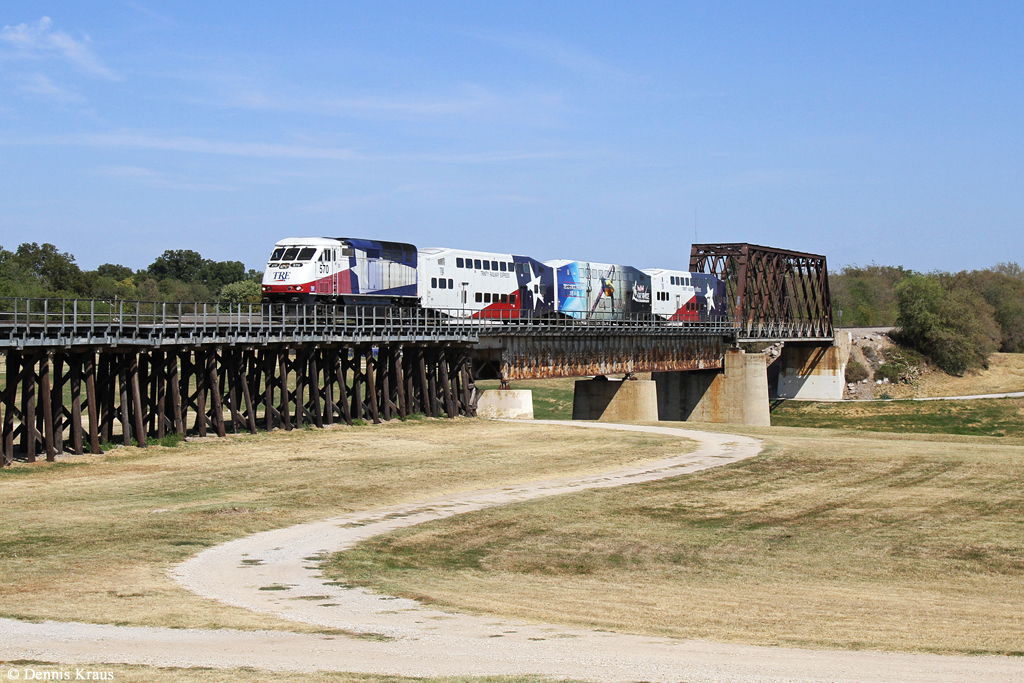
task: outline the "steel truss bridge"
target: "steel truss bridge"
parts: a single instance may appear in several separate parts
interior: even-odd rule
[[[703,244],[691,268],[730,278],[730,296],[739,296],[736,316],[681,323],[643,317],[612,321],[549,317],[466,317],[459,311],[316,305],[245,305],[37,299],[0,299],[0,350],[5,357],[0,444],[0,466],[12,464],[16,454],[30,462],[43,455],[52,461],[59,452],[96,453],[113,441],[142,446],[172,434],[199,436],[346,423],[402,419],[412,413],[439,416],[476,415],[476,378],[510,380],[721,368],[726,347],[738,341],[791,339],[829,341],[832,333],[823,257],[808,281],[825,284],[824,297],[800,282],[803,272],[782,257],[765,261],[759,252],[719,244],[719,256]],[[773,285],[782,296],[772,304]]]

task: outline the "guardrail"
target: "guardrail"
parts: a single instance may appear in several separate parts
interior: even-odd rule
[[[622,319],[579,319],[556,314],[514,310],[473,312],[462,309],[436,310],[375,306],[284,304],[177,303],[130,301],[0,298],[0,348],[106,345],[145,345],[150,346],[254,343],[351,341],[355,342],[444,341],[475,343],[482,337],[557,335],[606,335],[629,334],[688,336],[734,336],[737,328],[731,319],[718,317],[691,321],[673,321],[635,315]]]

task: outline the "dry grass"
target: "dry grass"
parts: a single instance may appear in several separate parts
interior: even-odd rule
[[[1020,439],[862,434],[826,430],[728,427],[719,429],[766,437],[768,452],[754,460],[669,481],[569,495],[461,516],[376,538],[334,558],[332,575],[461,609],[645,634],[791,646],[980,653],[1024,654],[1024,547],[1024,446]]]
[[[337,672],[279,672],[250,668],[220,669],[193,667],[187,668],[101,664],[69,666],[36,661],[21,660],[13,662],[0,662],[0,671],[5,677],[10,669],[17,670],[20,680],[33,680],[26,676],[27,670],[39,675],[69,672],[69,680],[75,680],[76,670],[112,673],[114,681],[121,683],[231,683],[237,682],[298,683],[415,683],[419,682],[444,683],[540,683],[551,679],[538,676],[444,677],[422,678]],[[42,678],[36,680],[56,680]]]
[[[256,532],[353,511],[488,486],[497,486],[577,472],[591,472],[679,452],[679,439],[638,434],[632,435],[458,419],[397,422],[376,426],[293,431],[192,442],[175,448],[117,449],[104,456],[85,456],[56,463],[18,464],[0,472],[0,617],[179,627],[285,628],[303,630],[302,626],[202,599],[178,587],[167,575],[167,568],[206,547]]]
[[[887,386],[883,389],[895,398],[957,396],[996,393],[1007,393],[1024,391],[1024,354],[996,353],[990,357],[988,369],[970,372],[961,377],[950,376],[941,371],[933,369],[922,376],[917,386],[903,385]]]

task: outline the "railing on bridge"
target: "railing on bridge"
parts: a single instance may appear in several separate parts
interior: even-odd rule
[[[377,306],[278,304],[182,303],[124,301],[0,298],[0,348],[17,348],[102,345],[143,346],[255,343],[307,343],[343,341],[445,341],[473,343],[487,337],[584,335],[734,336],[737,328],[731,319],[717,317],[693,321],[671,321],[636,315],[620,320],[583,320],[562,316],[534,316],[528,311],[485,311],[485,317],[473,317],[465,310],[432,310]]]

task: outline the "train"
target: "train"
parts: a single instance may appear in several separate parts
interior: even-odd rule
[[[666,269],[638,269],[631,266],[559,259],[543,262],[527,256],[449,248],[420,248],[408,243],[348,238],[306,237],[283,239],[276,243],[263,275],[262,290],[263,303],[322,303],[414,307],[434,311],[441,315],[466,318],[498,318],[511,321],[557,317],[590,320],[658,319],[683,322],[721,319],[727,316],[726,283],[713,275]]]

